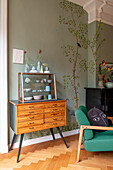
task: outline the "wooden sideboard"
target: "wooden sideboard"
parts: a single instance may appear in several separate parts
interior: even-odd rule
[[[54,140],[55,140],[55,138],[52,127],[53,128],[55,128],[56,127],[60,134],[67,148],[69,148],[68,147],[62,134],[60,130],[59,126],[65,126],[66,124],[66,100],[57,100],[38,102],[29,102],[23,103],[16,100],[14,101],[10,101],[10,126],[14,132],[14,136],[9,150],[11,150],[15,139],[15,136],[21,134],[21,135],[18,154],[17,158],[17,162],[19,162],[19,157],[21,149],[22,142],[24,134],[25,133],[37,131],[46,129],[50,129],[51,132]]]

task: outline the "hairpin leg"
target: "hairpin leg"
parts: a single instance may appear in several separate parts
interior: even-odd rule
[[[54,129],[50,128],[51,133],[53,138],[53,140],[55,140],[55,136],[54,135],[53,130]]]
[[[24,134],[21,134],[19,147],[17,159],[17,164],[19,161],[19,155],[20,157],[21,147],[22,143]]]
[[[62,132],[61,132],[59,127],[57,127],[57,131],[58,130],[61,137],[65,144],[68,149],[69,147],[66,142],[62,134]]]
[[[10,146],[9,151],[13,150],[12,149],[12,145],[13,146],[16,135],[15,132]]]

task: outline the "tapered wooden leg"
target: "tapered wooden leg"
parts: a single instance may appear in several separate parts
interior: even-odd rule
[[[55,136],[54,135],[53,130],[54,129],[50,128],[51,133],[53,138],[53,140],[55,140]]]
[[[16,136],[15,132],[10,146],[9,151],[13,150],[12,149],[13,144]]]
[[[22,143],[24,134],[21,134],[19,147],[17,159],[17,164],[19,161],[19,159],[21,148]]]
[[[80,133],[79,138],[78,149],[77,158],[77,162],[79,162],[80,152],[82,142],[83,132],[83,128],[80,128]]]
[[[62,132],[61,132],[59,127],[57,127],[57,131],[58,130],[61,137],[65,144],[68,149],[69,147],[66,142],[62,134]]]

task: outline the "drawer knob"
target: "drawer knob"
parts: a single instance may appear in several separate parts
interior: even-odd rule
[[[51,115],[58,115],[54,113],[54,114]]]
[[[53,125],[57,125],[57,123],[53,123]]]
[[[58,104],[54,104],[52,105],[56,107],[57,105]]]
[[[29,124],[34,124],[34,122],[30,122]]]
[[[32,117],[28,117],[31,119],[35,118],[34,117],[33,115]]]
[[[34,127],[30,127],[29,129],[34,129]]]
[[[57,120],[57,118],[56,118],[52,120]]]
[[[58,109],[53,109],[55,111]]]
[[[34,106],[29,106],[29,108],[34,108]]]
[[[30,113],[34,113],[33,110],[32,112],[28,112]]]

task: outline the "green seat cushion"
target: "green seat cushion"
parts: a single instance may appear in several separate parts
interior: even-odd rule
[[[87,117],[83,111],[82,112],[79,108],[77,109],[76,109],[75,113],[75,117],[76,117],[79,128],[80,128],[81,125],[90,125],[89,121],[88,121]],[[88,140],[93,138],[93,131],[88,129],[86,129],[85,131],[84,129],[84,132],[83,136],[84,140]]]
[[[113,151],[113,131],[106,131],[99,133],[100,132],[95,132],[94,137],[93,139],[89,140],[85,140],[84,143],[85,150],[89,151],[90,152],[105,151]]]

